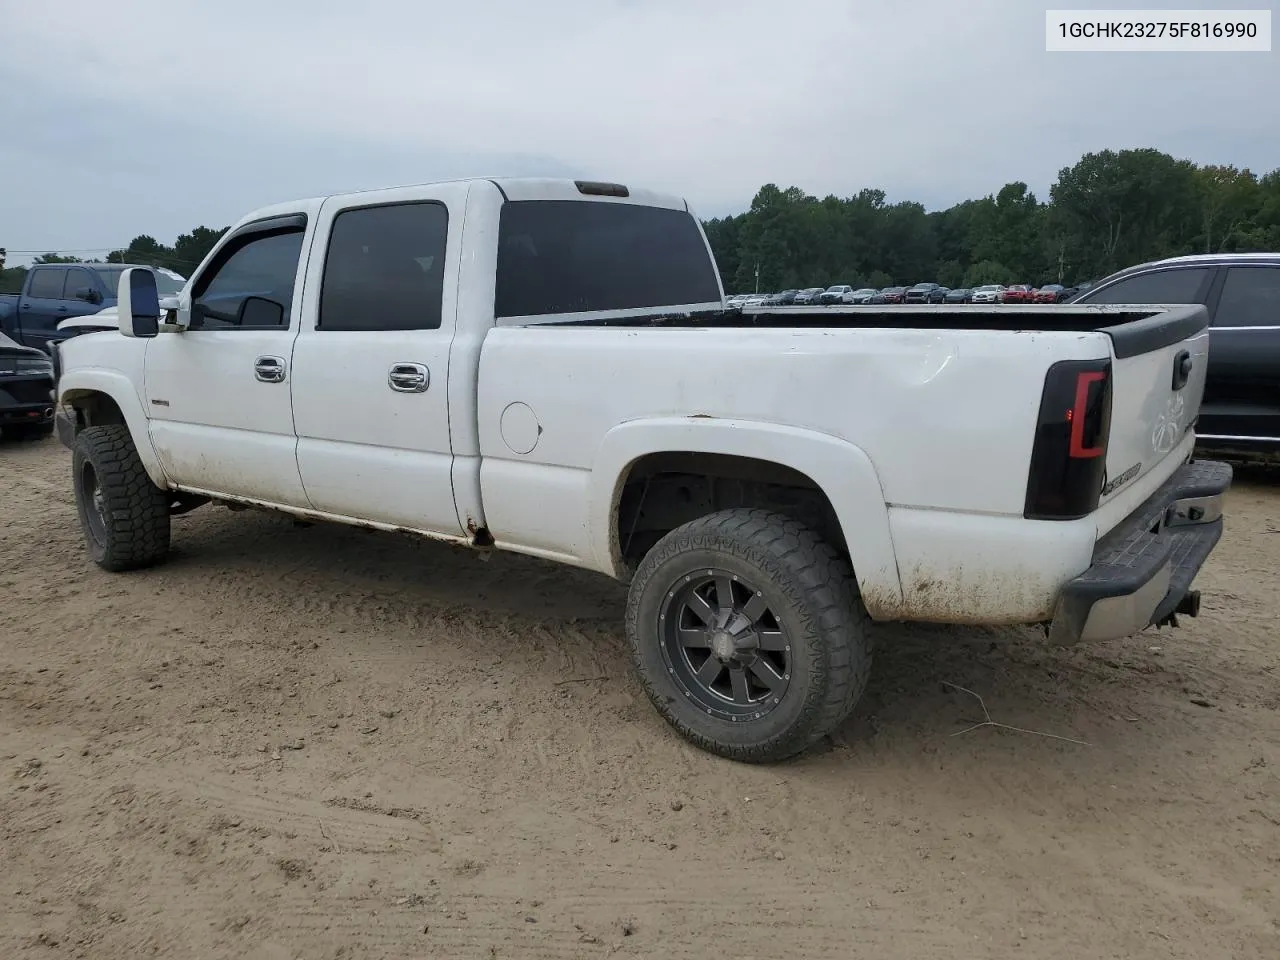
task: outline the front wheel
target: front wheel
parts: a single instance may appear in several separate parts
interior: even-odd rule
[[[717,755],[748,762],[773,762],[797,755],[837,728],[848,716],[865,688],[871,661],[870,622],[846,562],[811,529],[786,516],[758,509],[730,509],[695,520],[670,532],[644,558],[631,584],[625,625],[636,667],[650,700],[669,723],[689,741]]]
[[[113,572],[139,568],[157,563],[168,554],[170,539],[169,493],[156,486],[147,475],[127,426],[110,424],[84,428],[76,438],[73,450],[73,483],[79,517],[91,558],[100,566]]]

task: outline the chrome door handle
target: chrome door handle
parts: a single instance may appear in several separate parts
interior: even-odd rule
[[[284,358],[269,356],[260,356],[255,361],[255,376],[258,381],[270,383],[278,383],[285,381],[286,369]]]
[[[429,371],[424,365],[416,363],[398,363],[391,366],[388,375],[388,385],[397,392],[416,393],[426,392],[429,385]]]

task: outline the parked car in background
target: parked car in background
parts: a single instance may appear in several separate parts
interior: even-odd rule
[[[945,296],[943,302],[949,304],[961,304],[970,303],[972,299],[973,290],[969,288],[956,288],[947,291]]]
[[[829,287],[819,295],[818,302],[824,304],[844,304],[851,303],[854,291],[850,285],[834,285]]]
[[[970,302],[975,303],[995,303],[1002,302],[1004,294],[1006,288],[1002,285],[994,284],[989,285],[984,285],[974,288],[972,293]]]
[[[826,288],[816,287],[801,289],[795,297],[793,301],[794,305],[805,305],[816,304],[820,296]]]
[[[1199,448],[1221,454],[1263,458],[1274,461],[1280,458],[1280,252],[1274,253],[1200,255],[1174,258],[1133,266],[1105,278],[1070,301],[1077,304],[1205,304],[1211,321],[1205,394],[1196,428]]]
[[[903,304],[907,288],[900,286],[882,288],[870,302],[880,304]]]
[[[18,344],[39,349],[48,354],[52,343],[66,338],[69,334],[58,331],[60,321],[93,314],[115,305],[119,276],[132,265],[109,263],[34,264],[27,270],[22,291],[18,294],[0,295],[0,330]],[[186,281],[181,275],[165,269],[154,269],[161,298],[176,295]]]
[[[1035,290],[1033,298],[1033,302],[1038,303],[1055,303],[1062,302],[1066,297],[1066,288],[1060,284],[1049,284]]]
[[[733,309],[740,308],[743,302],[747,298],[748,294],[733,294],[735,295],[730,295],[725,298],[725,307]]]
[[[915,285],[905,291],[904,302],[909,303],[942,303],[945,297],[945,288],[934,282],[923,282]]]
[[[765,305],[773,294],[768,293],[756,293],[747,296],[741,303],[741,308],[756,307],[760,307]]]
[[[6,439],[34,439],[51,435],[54,428],[54,370],[50,355],[39,349],[19,344],[5,334],[0,332],[0,430]]]
[[[1024,284],[1015,284],[1007,287],[1004,291],[1002,299],[1003,303],[1029,303],[1033,301],[1034,294],[1034,290],[1030,285]]]
[[[800,291],[796,289],[788,289],[773,295],[767,300],[767,305],[772,306],[789,306],[794,304],[796,296]]]
[[[867,304],[871,303],[878,291],[874,288],[861,288],[854,291],[852,297],[849,302],[856,305]]]

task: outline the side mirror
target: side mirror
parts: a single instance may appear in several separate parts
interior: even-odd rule
[[[95,289],[88,287],[82,287],[75,290],[73,296],[76,299],[90,303],[97,304],[102,301],[102,296]]]
[[[239,326],[256,328],[265,327],[276,328],[284,326],[283,306],[278,302],[259,296],[248,296],[242,302],[238,313],[237,322]]]
[[[122,273],[119,284],[117,304],[120,331],[125,337],[148,338],[158,336],[160,317],[159,295],[154,273],[149,268],[129,268]]]

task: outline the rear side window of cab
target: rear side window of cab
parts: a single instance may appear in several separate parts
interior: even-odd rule
[[[721,294],[715,266],[694,216],[686,211],[628,203],[578,200],[529,200],[504,202],[500,216],[495,302],[496,318],[528,317],[703,304],[720,306]]]

